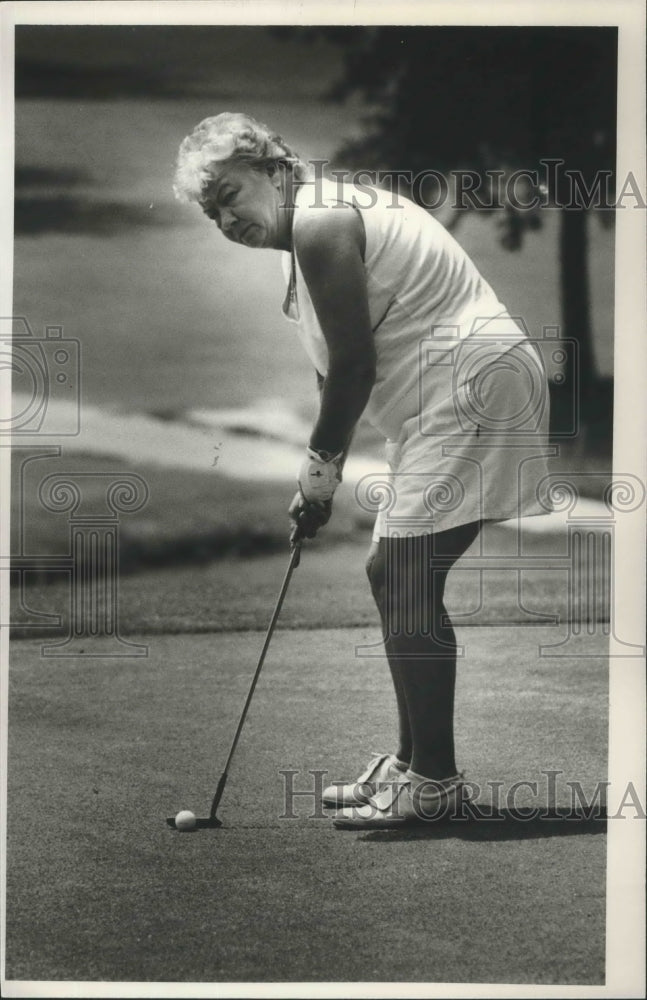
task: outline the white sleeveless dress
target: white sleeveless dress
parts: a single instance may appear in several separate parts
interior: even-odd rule
[[[438,221],[408,199],[378,190],[318,180],[315,185],[305,184],[296,191],[295,214],[340,209],[340,204],[353,207],[361,216],[366,238],[364,258],[370,317],[375,339],[378,374],[364,416],[384,435],[389,474],[366,477],[357,487],[358,503],[377,514],[373,538],[403,534],[427,534],[478,520],[501,520],[548,512],[539,485],[547,474],[548,389],[541,357],[520,320],[513,319],[460,245]],[[288,289],[283,309],[317,371],[326,376],[329,351],[295,253],[282,255]]]

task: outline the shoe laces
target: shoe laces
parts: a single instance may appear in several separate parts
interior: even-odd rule
[[[372,757],[370,761],[366,772],[367,776],[361,783],[362,784],[370,783],[374,777],[376,772],[380,768],[384,761],[388,759],[391,756],[389,754],[371,751]]]
[[[371,796],[371,802],[375,804],[382,812],[394,806],[400,796],[405,790],[411,788],[411,782],[403,773],[401,777],[383,783],[383,788]]]

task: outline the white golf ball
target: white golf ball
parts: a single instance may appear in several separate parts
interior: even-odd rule
[[[187,831],[195,829],[196,825],[196,816],[189,810],[181,810],[175,817],[175,822],[176,828],[180,831]]]

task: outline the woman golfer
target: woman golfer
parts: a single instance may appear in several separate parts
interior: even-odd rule
[[[246,115],[226,113],[204,120],[181,144],[175,182],[177,197],[196,202],[229,240],[253,248],[273,248],[284,253],[287,290],[283,307],[315,367],[320,389],[320,410],[297,477],[299,489],[289,510],[299,535],[311,538],[331,515],[333,497],[356,424],[363,413],[385,438],[389,475],[367,492],[378,513],[366,570],[380,615],[397,706],[400,742],[394,752],[376,757],[354,782],[327,787],[323,802],[339,807],[333,822],[339,827],[376,828],[439,816],[464,793],[454,754],[455,635],[443,603],[446,576],[454,563],[474,542],[483,523],[546,512],[537,499],[537,485],[546,473],[547,386],[538,352],[460,246],[438,221],[412,202],[391,192],[311,178],[307,167],[281,137]]]

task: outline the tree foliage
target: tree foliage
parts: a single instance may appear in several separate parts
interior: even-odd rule
[[[344,50],[344,73],[329,96],[340,101],[357,95],[366,104],[365,134],[341,147],[336,157],[348,165],[377,169],[407,169],[416,174],[431,168],[445,172],[468,168],[482,174],[484,197],[491,171],[537,170],[543,160],[563,160],[563,171],[548,172],[547,201],[562,203],[573,194],[564,170],[577,171],[588,190],[603,173],[608,171],[610,196],[615,159],[616,77],[616,30],[605,28],[390,27],[313,29]],[[519,247],[524,226],[537,226],[539,218],[508,200],[504,207],[518,232],[517,240],[502,227],[501,236],[511,249]]]
[[[466,170],[478,172],[484,202],[492,202],[499,240],[511,251],[521,247],[525,230],[541,225],[541,211],[527,211],[506,188],[505,178],[517,170],[538,171],[542,205],[562,206],[559,251],[563,335],[575,338],[581,346],[581,413],[586,421],[594,401],[596,380],[589,315],[586,210],[592,191],[608,206],[613,202],[616,132],[617,29],[604,27],[511,27],[380,26],[295,29],[309,37],[322,36],[343,50],[343,73],[328,96],[335,100],[359,99],[365,108],[363,134],[339,148],[335,158],[344,165],[377,170],[409,170],[414,175],[432,169],[445,173]],[[611,224],[612,208],[596,212],[602,223]],[[546,172],[541,161],[560,161],[560,168]],[[491,188],[495,171],[500,172],[494,201]],[[454,224],[464,213],[457,211]]]

